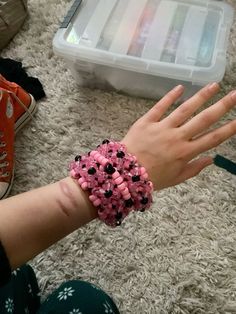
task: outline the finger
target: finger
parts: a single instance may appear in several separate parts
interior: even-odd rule
[[[145,118],[151,122],[158,122],[166,112],[170,106],[174,104],[180,97],[183,93],[184,91],[184,87],[181,85],[179,85],[165,95],[152,109],[148,111],[144,117]]]
[[[193,149],[191,149],[192,153],[192,159],[193,157],[198,155],[211,149],[218,146],[225,141],[236,134],[236,120],[233,121],[228,123],[221,127],[202,136],[191,142],[190,145],[192,145]]]
[[[185,181],[196,176],[197,175],[204,169],[210,165],[214,164],[213,163],[213,158],[209,157],[202,157],[189,163],[178,179],[178,183],[184,182]]]
[[[217,83],[213,83],[208,85],[202,89],[192,97],[188,100],[186,101],[180,106],[172,113],[168,116],[165,120],[170,123],[171,126],[176,127],[180,126],[186,121],[203,105],[219,92],[219,86]]]
[[[219,101],[214,105],[207,109],[203,111],[184,125],[181,128],[184,133],[190,139],[196,136],[201,133],[207,129],[215,123],[228,112],[236,105],[236,91],[234,91],[229,94]]]

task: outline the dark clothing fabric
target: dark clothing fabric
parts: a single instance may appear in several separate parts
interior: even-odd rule
[[[42,303],[40,303],[40,292],[35,274],[33,270],[28,264],[12,272],[11,279],[6,285],[0,288],[0,313],[3,314],[66,314],[120,314],[113,300],[103,291],[95,285],[85,282],[77,280],[70,281],[63,284],[56,290]]]
[[[0,240],[0,287],[8,282],[11,276],[11,269],[9,261],[4,248]]]
[[[17,83],[19,85],[29,93],[33,96],[36,101],[41,99],[46,96],[43,87],[41,83],[38,79],[33,77],[29,77],[25,70],[22,66],[22,63],[8,58],[1,58],[0,56],[0,74],[1,74],[9,81]]]

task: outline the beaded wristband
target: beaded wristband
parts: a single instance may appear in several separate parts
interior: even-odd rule
[[[89,191],[89,199],[98,210],[99,219],[103,221],[108,225],[114,227],[120,225],[123,219],[132,211],[144,211],[151,207],[152,199],[153,186],[152,182],[148,180],[148,175],[144,167],[140,166],[137,162],[136,157],[128,153],[125,145],[120,143],[104,140],[102,144],[97,147],[97,150],[92,151],[83,156],[76,156],[75,161],[70,164],[70,174],[79,184],[83,190]]]

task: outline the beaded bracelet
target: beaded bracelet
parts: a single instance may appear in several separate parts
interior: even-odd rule
[[[125,217],[132,211],[144,211],[150,207],[152,203],[152,198],[153,186],[152,182],[148,180],[148,175],[144,167],[140,166],[137,162],[136,157],[128,153],[124,144],[107,140],[104,140],[102,144],[97,147],[97,150],[94,150],[83,156],[76,156],[74,161],[70,164],[70,175],[78,182],[82,189],[89,192],[89,199],[98,210],[99,219],[103,221],[108,225],[114,227],[119,226]]]

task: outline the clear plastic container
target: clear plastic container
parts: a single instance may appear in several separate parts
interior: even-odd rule
[[[101,0],[76,0],[66,17],[61,27],[56,33],[53,43],[55,53],[63,57],[79,85],[117,90],[132,95],[153,98],[159,98],[176,85],[181,84],[186,85],[186,92],[185,97],[189,97],[200,88],[210,82],[220,82],[224,76],[226,65],[226,53],[230,29],[233,21],[233,8],[224,2],[207,0]]]

